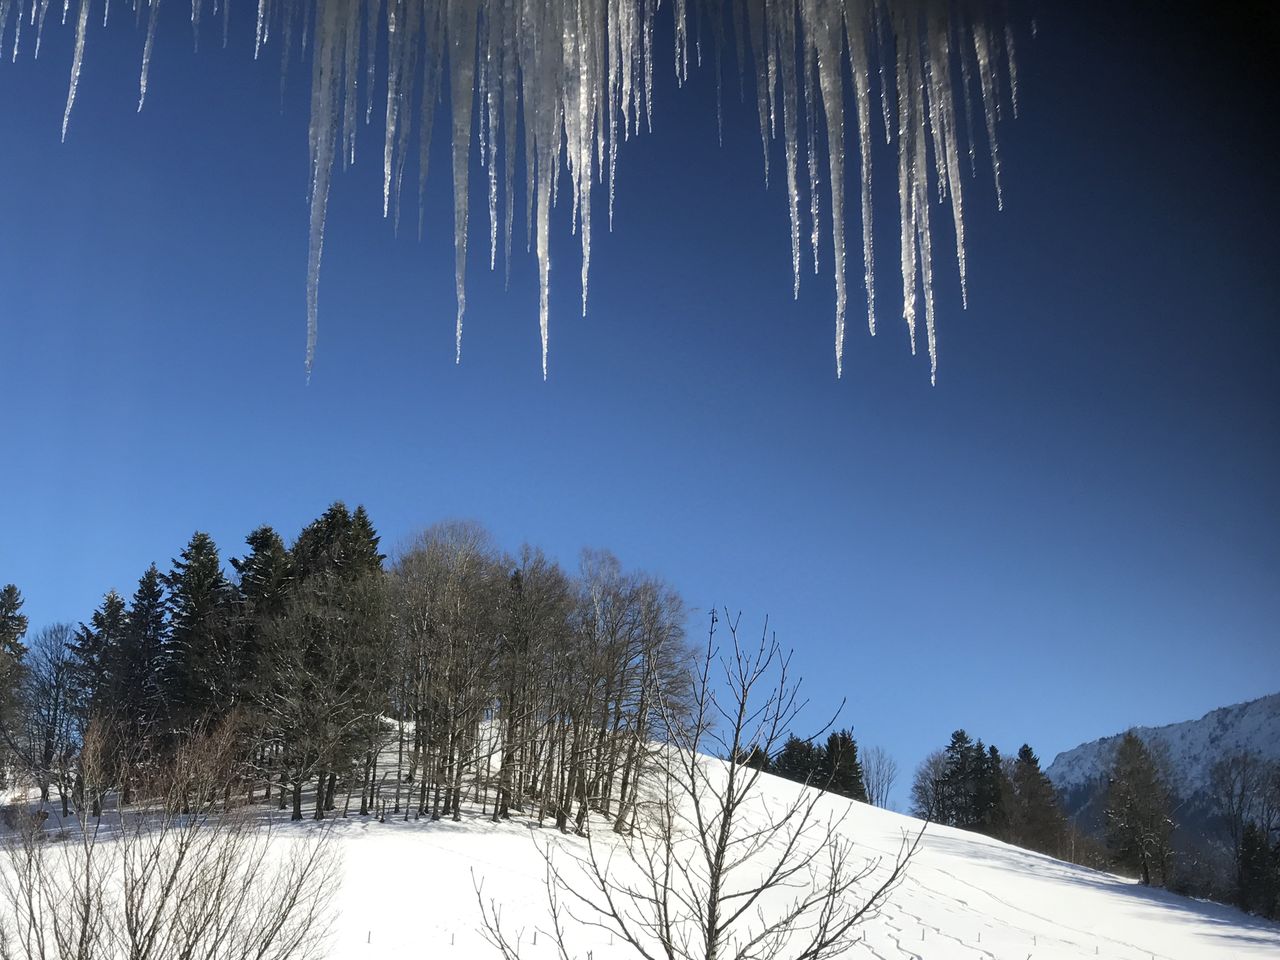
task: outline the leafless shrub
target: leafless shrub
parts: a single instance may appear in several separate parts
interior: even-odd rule
[[[121,765],[108,733],[95,725],[86,736],[81,755],[75,821],[65,840],[51,839],[34,819],[5,843],[0,866],[0,957],[4,960],[196,960],[279,960],[314,955],[328,932],[328,909],[335,858],[324,832],[314,832],[281,855],[270,822],[224,804],[236,744],[234,734],[224,729],[194,738],[136,788],[136,801],[127,808],[110,809],[110,775]],[[105,800],[101,816],[94,816],[95,804]]]

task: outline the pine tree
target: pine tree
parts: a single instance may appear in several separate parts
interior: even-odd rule
[[[379,538],[363,506],[358,507],[352,514],[340,500],[330,506],[321,517],[309,524],[300,534],[291,551],[296,577],[301,580],[321,574],[333,574],[349,581],[358,579],[373,572],[381,570],[384,557],[378,552]]]
[[[831,792],[863,802],[868,802],[862,767],[858,755],[857,745],[850,730],[844,729],[830,734],[822,754],[820,769],[820,782],[825,783]]]
[[[127,734],[136,737],[150,735],[163,716],[164,659],[167,641],[166,606],[163,575],[153,562],[141,577],[129,608],[125,635],[118,666],[120,686],[124,692],[121,715]]]
[[[1115,864],[1137,872],[1145,885],[1150,885],[1157,874],[1162,882],[1167,881],[1173,825],[1170,812],[1170,791],[1157,762],[1141,739],[1129,731],[1123,737],[1117,749],[1110,771],[1105,808],[1107,842]]]
[[[1006,772],[1003,758],[995,745],[989,746],[985,753],[981,752],[980,745],[975,757],[975,773],[974,828],[987,835],[995,837],[1003,835],[1007,831],[1008,814],[1012,793],[1012,787]]]
[[[271,526],[261,526],[245,538],[251,552],[243,558],[232,558],[231,563],[238,576],[238,669],[236,681],[241,696],[252,696],[260,679],[260,667],[263,657],[264,630],[267,623],[284,612],[293,580],[293,561],[280,535]]]
[[[218,550],[208,533],[196,532],[163,580],[168,591],[169,641],[166,652],[164,693],[170,721],[175,730],[190,729],[194,724],[224,714],[232,703],[236,673],[235,646],[231,628],[230,589],[222,571]]]
[[[789,735],[782,748],[772,762],[773,772],[782,777],[800,783],[812,783],[816,786],[822,785],[821,775],[824,758],[824,749],[794,735]]]
[[[92,615],[90,625],[81,624],[69,646],[72,657],[72,688],[74,701],[82,722],[86,727],[91,720],[115,721],[125,695],[120,666],[125,645],[128,620],[125,601],[115,590],[110,590]]]
[[[1263,831],[1255,822],[1248,822],[1242,832],[1239,873],[1239,902],[1243,910],[1269,918],[1276,918],[1280,900],[1280,843],[1271,848]]]
[[[1012,779],[1013,797],[1008,829],[1011,842],[1042,853],[1056,854],[1060,848],[1064,832],[1064,820],[1055,789],[1041,769],[1039,758],[1028,744],[1022,744],[1013,765]]]
[[[766,773],[772,773],[776,772],[766,752],[758,744],[753,744],[744,750],[740,750],[734,761],[738,763]]]
[[[936,809],[933,817],[937,822],[970,830],[979,824],[978,789],[981,770],[985,763],[985,748],[981,741],[975,742],[961,729],[953,732],[951,740],[944,751],[945,763],[935,799]]]
[[[13,715],[17,707],[17,696],[26,648],[22,642],[28,628],[28,618],[20,612],[24,601],[16,585],[9,584],[0,589],[0,734],[9,734],[14,720]]]
[[[9,584],[0,589],[0,657],[9,657],[15,662],[20,659],[24,651],[21,642],[28,629],[28,618],[20,612],[24,602],[20,590],[13,584]]]

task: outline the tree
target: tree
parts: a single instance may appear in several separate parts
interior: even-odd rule
[[[125,647],[128,627],[125,600],[114,590],[110,590],[93,614],[89,625],[81,624],[70,645],[74,665],[72,674],[75,701],[83,724],[95,716],[113,720],[120,709],[126,689],[120,674],[121,658]]]
[[[256,683],[260,680],[264,641],[263,633],[269,620],[282,614],[289,600],[289,592],[293,584],[293,560],[281,537],[272,527],[264,525],[254,530],[245,540],[251,551],[244,558],[231,558],[231,564],[237,575],[237,596],[239,607],[236,628],[238,632],[236,686],[243,698],[254,696]]]
[[[15,706],[13,694],[18,687],[23,659],[26,649],[21,642],[28,629],[28,619],[20,612],[24,601],[18,588],[11,583],[0,589],[0,734],[8,735],[14,720],[12,714]]]
[[[21,690],[22,710],[21,732],[16,741],[21,764],[39,787],[41,803],[50,801],[50,784],[58,783],[64,802],[64,816],[67,809],[70,764],[76,737],[74,701],[74,663],[70,648],[75,632],[70,624],[54,624],[39,630],[29,652]]]
[[[735,621],[729,620],[730,644],[721,658],[714,616],[706,650],[689,681],[689,715],[663,714],[667,743],[655,781],[656,799],[645,811],[647,826],[628,837],[600,841],[588,830],[585,853],[546,844],[549,907],[556,942],[562,956],[572,956],[562,920],[566,915],[610,931],[645,960],[729,960],[837,957],[852,947],[859,922],[882,903],[900,879],[916,842],[904,836],[902,849],[883,880],[873,881],[867,894],[859,890],[877,866],[852,867],[852,843],[840,830],[851,804],[828,814],[829,801],[821,790],[793,787],[783,802],[761,802],[761,771],[748,765],[711,759],[742,756],[754,743],[769,754],[781,746],[799,707],[788,658],[766,629],[758,645],[741,646]],[[498,906],[476,889],[489,940],[508,958],[518,957],[521,944],[502,928]],[[618,869],[612,858],[624,858],[631,869]]]
[[[1268,791],[1278,772],[1259,756],[1248,752],[1240,752],[1221,758],[1210,770],[1210,794],[1212,805],[1230,846],[1234,871],[1233,881],[1237,903],[1248,910],[1245,901],[1249,895],[1249,884],[1245,877],[1244,831],[1251,825],[1261,828],[1263,847],[1272,824],[1260,822],[1266,815]]]
[[[862,802],[867,802],[867,795],[862,764],[859,758],[857,744],[850,730],[844,729],[829,734],[820,763],[821,785],[830,792]]]
[[[28,629],[28,618],[20,612],[24,602],[21,593],[15,585],[9,584],[0,589],[0,657],[7,657],[15,660],[20,659],[22,652],[21,642]]]
[[[896,781],[898,772],[896,761],[880,746],[873,746],[863,751],[862,762],[868,802],[883,809],[889,809],[893,787]]]
[[[135,739],[152,736],[163,717],[164,660],[167,641],[166,605],[163,576],[153,562],[140,578],[129,607],[125,632],[117,666],[120,686],[124,694],[118,710],[122,727],[127,736]]]
[[[1239,906],[1244,910],[1269,918],[1280,916],[1280,842],[1273,847],[1265,833],[1256,823],[1249,821],[1242,829],[1237,874]]]
[[[793,734],[789,734],[772,760],[772,773],[794,782],[822,786],[823,748],[814,744],[811,740],[801,738]]]
[[[1061,848],[1064,832],[1064,820],[1055,788],[1041,769],[1039,758],[1028,744],[1022,744],[1014,761],[1010,777],[1012,792],[1011,803],[1007,818],[1007,829],[1010,842],[1046,854],[1057,855]]]
[[[913,779],[911,791],[911,811],[913,816],[926,820],[941,822],[939,815],[942,805],[941,793],[943,780],[947,767],[947,757],[945,751],[939,749],[928,754],[917,767]]]
[[[1157,876],[1162,883],[1168,879],[1171,852],[1170,841],[1173,829],[1170,792],[1166,778],[1157,760],[1139,737],[1131,731],[1123,735],[1110,769],[1106,794],[1105,813],[1107,843],[1116,865],[1137,872],[1144,885],[1150,885]]]
[[[206,532],[196,532],[164,578],[164,584],[168,591],[169,635],[166,653],[164,695],[172,732],[192,729],[201,722],[226,715],[234,702],[234,680],[237,672],[235,644],[231,624],[230,587],[223,574],[216,544]]]

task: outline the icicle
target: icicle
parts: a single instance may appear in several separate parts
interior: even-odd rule
[[[784,15],[777,18],[780,74],[782,83],[782,91],[785,173],[791,236],[791,254],[793,278],[793,298],[798,298],[800,289],[800,272],[801,254],[799,192],[797,176],[798,148],[797,114],[798,84],[796,65],[796,18]]]
[[[88,20],[90,0],[80,0],[79,12],[76,24],[76,33],[72,67],[68,93],[64,114],[61,137],[65,141],[71,113],[75,101],[82,68]]]
[[[587,308],[592,247],[593,190],[606,185],[609,227],[613,228],[620,143],[653,124],[655,25],[661,0],[256,0],[254,57],[273,40],[280,45],[282,94],[295,44],[312,59],[307,300],[308,372],[314,359],[320,266],[333,165],[340,152],[344,168],[355,162],[360,112],[371,125],[377,84],[387,85],[382,138],[383,213],[398,231],[405,173],[417,127],[419,235],[425,229],[425,190],[435,112],[447,68],[453,181],[456,314],[454,359],[460,359],[466,288],[472,126],[478,126],[480,164],[486,169],[490,267],[495,270],[500,232],[509,283],[518,156],[525,154],[526,247],[538,258],[541,363],[547,375],[552,208],[566,181],[570,226],[580,241],[582,310]],[[872,176],[872,124],[883,123],[885,138],[896,150],[903,314],[914,353],[917,320],[922,312],[932,373],[937,364],[931,209],[933,194],[950,205],[962,304],[968,304],[961,150],[976,173],[974,96],[980,96],[998,206],[1004,206],[997,128],[1006,106],[1019,111],[1014,30],[992,0],[672,0],[675,75],[681,85],[689,75],[690,17],[694,17],[694,64],[702,64],[704,38],[714,45],[718,134],[722,128],[721,55],[729,43],[724,19],[730,17],[741,78],[751,60],[765,182],[769,182],[773,139],[782,140],[794,296],[798,296],[805,232],[817,273],[823,224],[818,125],[825,126],[836,309],[837,376],[842,373],[847,306],[845,126],[852,122],[859,152],[858,188],[868,329],[877,332]],[[37,56],[50,0],[0,0],[0,45],[14,13],[12,56],[17,57],[24,20],[34,29]],[[161,0],[132,0],[139,22],[146,9],[137,107],[147,98]],[[63,122],[64,138],[79,85],[91,0],[78,0],[72,70]],[[214,0],[212,16],[222,15],[224,46],[228,37],[229,0]],[[206,0],[191,0],[191,24],[197,41]],[[871,117],[878,76],[881,121]],[[851,71],[852,105],[844,97],[845,69]],[[70,16],[71,0],[62,0],[63,22]],[[103,0],[103,24],[109,20],[110,0]],[[801,202],[807,174],[808,208]]]
[[[869,67],[865,19],[850,14],[846,7],[847,28],[854,85],[860,159],[861,221],[863,246],[864,286],[867,297],[868,329],[872,336],[876,334],[874,256],[871,183],[872,178]]]
[[[477,0],[448,0],[449,69],[452,107],[452,141],[454,196],[455,274],[457,306],[455,362],[460,363],[463,319],[465,311],[465,272],[467,245],[469,178],[469,165],[473,103],[475,96],[476,36]]]
[[[160,0],[149,0],[149,12],[142,61],[139,84],[139,90],[138,113],[142,110],[147,93],[149,70],[156,32]]]
[[[837,377],[842,375],[847,296],[845,266],[844,223],[844,126],[843,79],[841,67],[842,23],[833,0],[803,0],[807,19],[806,28],[812,41],[816,47],[819,83],[827,127],[834,264],[833,268],[836,290],[836,319],[835,346]]]

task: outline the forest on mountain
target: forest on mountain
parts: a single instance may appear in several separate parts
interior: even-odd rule
[[[1181,806],[1170,787],[1169,760],[1131,731],[1122,737],[1104,777],[1096,783],[1093,807],[1101,813],[1096,825],[1065,815],[1061,795],[1041,769],[1038,756],[1024,743],[1014,758],[1003,756],[996,746],[973,740],[964,730],[956,730],[947,746],[930,754],[916,769],[911,788],[912,813],[925,819],[976,832],[1081,865],[1115,871],[1176,892],[1232,904],[1266,918],[1280,918],[1280,766],[1247,753],[1230,753],[1214,763],[1211,774],[1213,817],[1207,829],[1197,822],[1186,827],[1195,835],[1179,839]]]

